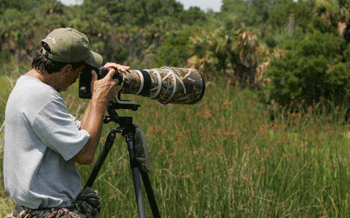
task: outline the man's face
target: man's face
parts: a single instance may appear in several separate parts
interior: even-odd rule
[[[65,68],[67,68],[59,72],[57,72],[57,84],[56,89],[58,92],[65,91],[69,88],[68,87],[75,83],[79,76],[79,75],[83,69],[84,69],[85,65],[83,65],[75,69],[74,70],[70,64],[69,64],[64,67]]]

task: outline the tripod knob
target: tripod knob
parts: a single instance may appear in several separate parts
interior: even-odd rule
[[[109,116],[104,116],[103,121],[103,123],[107,124],[112,121],[111,117]]]

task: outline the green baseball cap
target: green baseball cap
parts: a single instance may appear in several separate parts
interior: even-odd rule
[[[42,43],[46,43],[49,47],[51,51],[47,51],[44,47],[43,50],[43,54],[49,59],[56,62],[73,63],[84,61],[87,64],[97,68],[102,66],[103,60],[102,56],[95,52],[91,51],[90,43],[86,35],[74,29],[70,28],[60,28],[54,30],[46,36],[46,38],[42,40]]]

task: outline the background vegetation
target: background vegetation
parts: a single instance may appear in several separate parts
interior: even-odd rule
[[[153,161],[151,179],[162,215],[168,217],[346,217],[350,215],[349,203],[349,160],[347,115],[349,106],[350,50],[349,0],[270,0],[223,0],[221,12],[203,11],[196,7],[184,10],[183,5],[174,0],[85,0],[82,5],[67,7],[54,0],[24,1],[1,0],[0,7],[0,111],[4,111],[7,98],[18,77],[30,68],[31,58],[41,39],[52,30],[59,27],[73,27],[85,33],[90,39],[93,50],[102,54],[105,60],[129,65],[134,69],[150,68],[163,66],[196,67],[204,73],[208,83],[205,97],[199,104],[191,106],[171,105],[164,107],[149,99],[133,97],[142,106],[139,112],[122,112],[133,115],[135,122],[142,126],[147,138]],[[137,214],[126,148],[119,137],[94,187],[99,190],[103,203],[102,217],[133,217]],[[88,102],[77,98],[77,84],[62,94],[71,113],[79,118]],[[0,182],[0,216],[12,211],[12,202]],[[4,113],[0,113],[0,154],[3,146]],[[115,125],[109,124],[104,126],[101,148],[109,131]],[[80,167],[83,179],[87,177],[91,167]]]

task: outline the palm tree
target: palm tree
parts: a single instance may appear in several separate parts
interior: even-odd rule
[[[235,43],[232,50],[231,62],[233,66],[235,76],[238,78],[239,83],[243,88],[247,85],[253,87],[255,83],[255,76],[258,63],[257,53],[258,41],[257,35],[254,34],[248,31],[240,30],[237,34]]]
[[[331,22],[332,25],[337,28],[339,35],[344,37],[347,42],[350,42],[350,25],[349,21],[350,15],[350,4],[349,0],[316,0],[315,3],[316,13],[314,15],[319,16],[328,21]]]

